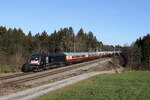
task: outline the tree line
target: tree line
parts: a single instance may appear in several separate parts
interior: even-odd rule
[[[15,29],[10,28],[8,29],[5,27],[1,26],[0,29],[0,64],[11,64],[16,65],[21,64],[27,60],[32,54],[39,53],[45,53],[64,52],[83,52],[94,51],[98,51],[102,50],[103,46],[102,42],[97,40],[96,36],[94,36],[92,32],[90,32],[86,33],[82,28],[75,34],[73,29],[72,27],[66,28],[61,29],[50,34],[49,34],[45,31],[38,33],[34,35],[33,34],[30,30],[29,33],[25,33],[19,28],[20,29],[13,28]]]
[[[122,49],[122,51],[126,60],[127,64],[129,69],[134,70],[146,70],[144,71],[150,70],[150,34],[148,34],[142,38],[141,37],[136,40],[132,45],[127,47],[127,46]]]

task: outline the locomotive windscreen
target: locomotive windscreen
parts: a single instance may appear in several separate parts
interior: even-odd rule
[[[39,56],[36,56],[34,54],[31,58],[31,60],[38,61],[39,60]]]
[[[34,55],[31,57],[30,64],[40,65],[38,64],[40,64],[39,61],[39,56]]]

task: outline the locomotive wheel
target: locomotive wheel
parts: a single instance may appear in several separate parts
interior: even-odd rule
[[[24,64],[22,67],[22,72],[29,72],[30,71],[30,67],[29,64]]]
[[[42,69],[47,70],[50,68],[47,66],[46,66]]]
[[[43,69],[38,66],[37,66],[33,68],[32,71],[37,72],[39,72],[43,70]]]

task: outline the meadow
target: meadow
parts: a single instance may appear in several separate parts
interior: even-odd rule
[[[150,98],[150,72],[124,72],[126,73],[117,74],[99,75],[86,80],[80,82],[76,84],[71,85],[65,88],[52,92],[51,92],[37,99],[40,100],[149,100]]]

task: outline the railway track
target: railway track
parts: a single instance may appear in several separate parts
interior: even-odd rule
[[[0,77],[0,80],[5,80],[15,78],[27,75],[34,74],[36,73],[34,72],[28,72],[24,73],[25,72],[21,73],[20,73],[12,75],[4,76]],[[66,64],[66,66],[67,66],[67,65]]]
[[[5,88],[10,86],[13,87],[11,86],[16,86],[22,83],[27,82],[33,80],[34,80],[45,77],[47,76],[56,74],[71,70],[81,67],[92,64],[93,63],[95,63],[101,60],[94,60],[92,61],[91,61],[83,63],[72,65],[70,66],[72,67],[65,67],[61,69],[56,70],[49,72],[48,72],[34,76],[32,76],[16,80],[12,80],[7,82],[4,82],[0,84],[0,88]],[[10,78],[14,78],[19,76],[20,75],[24,76],[25,75],[31,74],[34,72],[30,73],[23,73],[10,76],[6,76],[5,79],[8,78],[9,79]],[[4,77],[2,77],[0,78],[4,79]]]
[[[0,77],[0,80],[3,80],[10,79],[23,76],[31,74],[35,74],[35,72],[28,72],[24,73],[20,73],[12,75],[4,76]],[[70,66],[68,65],[67,65],[65,66]],[[81,64],[82,64],[82,63],[81,62]]]
[[[28,72],[24,73],[20,73],[12,75],[4,76],[0,77],[0,80],[5,80],[15,78],[27,75],[31,74],[35,74],[35,72]],[[65,65],[68,66],[70,65]],[[82,64],[82,63],[81,62],[81,64]]]
[[[0,77],[0,80],[4,80],[14,78],[26,75],[33,74],[33,72],[30,72],[26,73],[20,73],[12,75]]]

